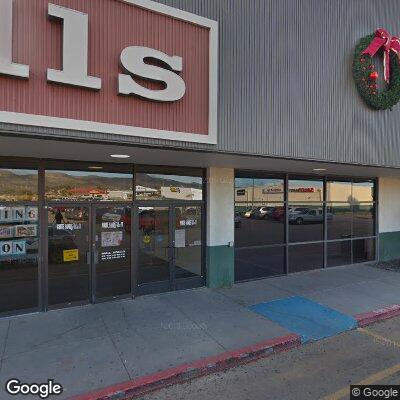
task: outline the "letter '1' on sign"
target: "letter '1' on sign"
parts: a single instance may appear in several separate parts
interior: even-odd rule
[[[170,102],[179,100],[184,96],[186,88],[184,80],[175,72],[181,72],[183,68],[182,63],[182,58],[178,56],[170,56],[160,51],[151,48],[135,46],[131,46],[124,49],[121,54],[121,66],[130,74],[135,75],[148,80],[164,83],[166,88],[159,90],[149,89],[140,85],[129,75],[123,74],[119,74],[119,93],[126,95],[133,94],[148,99],[157,101]],[[172,70],[153,65],[146,64],[144,59],[154,59],[168,65]]]
[[[87,14],[60,6],[52,4],[48,4],[48,13],[50,18],[63,19],[63,45],[62,56],[63,68],[60,72],[59,70],[48,69],[47,74],[47,80],[53,82],[99,90],[101,89],[101,79],[96,77],[88,76],[88,28],[89,22]]]
[[[0,0],[0,74],[4,74],[17,77],[25,78],[29,78],[29,66],[12,62],[12,10],[13,0]]]

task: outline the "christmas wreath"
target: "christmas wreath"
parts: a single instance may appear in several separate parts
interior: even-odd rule
[[[375,34],[368,35],[360,40],[355,49],[353,64],[353,75],[358,91],[365,102],[373,108],[381,110],[390,109],[400,100],[400,41],[397,37],[392,37],[383,29],[378,29]],[[384,64],[384,79],[386,83],[386,89],[378,91],[377,80],[379,76],[375,68],[373,61],[373,55],[383,52]]]

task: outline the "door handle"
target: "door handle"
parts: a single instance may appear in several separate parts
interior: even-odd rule
[[[98,262],[98,253],[96,250],[94,253],[94,264],[97,264]]]
[[[91,263],[91,252],[89,251],[90,252],[86,252],[86,256],[87,258],[86,262],[89,266]]]

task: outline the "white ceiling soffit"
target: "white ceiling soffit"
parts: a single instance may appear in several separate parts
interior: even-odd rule
[[[326,168],[326,171],[317,172],[321,175],[334,175],[367,177],[386,176],[400,176],[400,169],[383,168],[341,164],[336,164],[312,161],[304,161],[274,158],[206,152],[198,152],[178,150],[164,150],[157,148],[151,148],[79,142],[26,138],[17,138],[9,136],[0,136],[0,156],[15,157],[28,157],[96,162],[116,162],[109,155],[114,154],[129,154],[130,158],[117,161],[123,163],[200,167],[204,168],[208,166],[230,167],[238,169],[244,169],[312,174],[316,173],[314,168]]]

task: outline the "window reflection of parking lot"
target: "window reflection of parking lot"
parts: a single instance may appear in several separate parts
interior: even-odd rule
[[[235,242],[237,247],[251,246],[260,244],[275,244],[284,242],[284,221],[271,219],[263,219],[247,218],[240,216],[240,225],[236,224],[235,233]]]
[[[237,247],[284,243],[284,206],[276,206],[246,207],[237,205],[235,215],[235,242]],[[366,237],[374,235],[374,221],[373,217],[374,209],[372,203],[353,207],[344,205],[328,206],[326,214],[328,235],[328,240],[356,237]],[[322,203],[307,206],[290,205],[288,218],[289,226],[289,239],[291,243],[323,240],[324,215]]]

